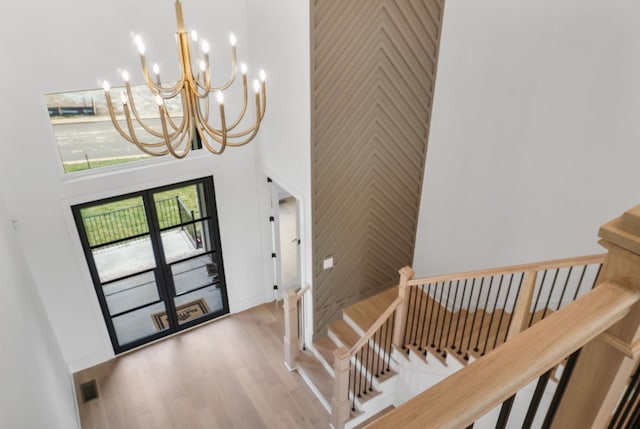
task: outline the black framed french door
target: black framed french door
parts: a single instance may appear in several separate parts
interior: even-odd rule
[[[77,205],[71,207],[98,298],[115,353],[120,353],[219,316],[229,312],[216,208],[213,178],[207,177]]]

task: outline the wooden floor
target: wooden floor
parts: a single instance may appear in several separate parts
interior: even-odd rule
[[[152,429],[279,428],[329,428],[329,415],[296,372],[290,373],[283,364],[282,322],[282,306],[270,303],[222,319],[123,356],[112,363],[76,374],[77,383],[97,377],[100,397],[79,406],[83,429]]]

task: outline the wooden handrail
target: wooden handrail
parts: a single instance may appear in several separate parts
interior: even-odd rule
[[[349,353],[351,357],[355,356],[355,355],[368,341],[389,318],[397,308],[401,304],[403,300],[401,297],[397,297],[381,315],[371,326],[359,340],[350,348]]]
[[[632,306],[640,300],[640,291],[617,283],[605,282],[575,301],[490,352],[485,356],[445,379],[428,390],[386,414],[366,427],[372,429],[400,427],[404,429],[432,427],[442,429],[457,429],[466,427],[514,394],[529,383],[556,365],[563,359],[588,343],[624,317]]]
[[[546,269],[561,268],[602,263],[606,254],[598,254],[579,257],[566,258],[540,262],[502,267],[490,269],[480,270],[435,276],[412,279],[407,282],[409,286],[421,285],[445,281],[454,281],[496,275],[517,273],[529,271],[537,271]]]
[[[297,297],[299,298],[303,296],[309,289],[310,291],[310,285],[306,284],[308,285],[302,286],[300,290],[296,292]]]

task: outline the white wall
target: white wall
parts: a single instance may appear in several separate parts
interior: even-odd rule
[[[36,429],[40,428],[65,429],[77,427],[71,378],[46,316],[34,284],[15,236],[3,197],[0,194],[0,300],[3,304],[2,322],[0,326],[0,342],[1,346],[0,361],[0,412],[3,427],[13,428]]]
[[[265,176],[260,178],[261,189],[268,189],[265,181],[267,175],[294,196],[301,204],[301,213],[297,213],[302,221],[301,236],[301,278],[303,285],[312,283],[311,210],[310,133],[310,79],[309,2],[296,0],[246,0],[247,24],[252,62],[266,69],[268,80],[268,102],[267,113],[258,138],[257,150],[260,168]],[[312,332],[311,315],[311,300],[307,300],[308,329]],[[270,242],[269,230],[265,229],[265,241]],[[270,271],[266,278],[271,279],[272,275]],[[269,219],[266,210],[263,217]]]
[[[629,0],[610,2],[596,0],[534,1],[491,0],[480,2],[469,0],[448,0],[446,5],[431,130],[414,262],[418,276],[603,252],[597,244],[597,227],[640,202],[640,77],[640,2]]]
[[[165,77],[176,73],[175,22],[173,2],[115,0],[99,3],[76,0],[59,0],[35,6],[30,2],[16,3],[10,12],[0,17],[3,35],[0,47],[7,61],[0,72],[0,89],[3,95],[0,114],[1,142],[3,154],[0,158],[0,191],[4,193],[11,215],[21,223],[18,238],[61,351],[72,372],[109,359],[113,354],[69,208],[73,204],[208,175],[214,176],[229,299],[231,311],[235,312],[265,301],[264,264],[259,213],[255,144],[228,150],[221,158],[205,154],[180,161],[169,159],[153,160],[142,166],[134,166],[73,178],[63,175],[43,98],[43,93],[95,88],[99,79],[119,80],[116,70],[120,67],[130,70],[134,82],[141,80],[138,58],[130,38],[131,30],[141,32],[147,44],[147,54],[150,60],[158,59]],[[228,72],[228,33],[233,30],[238,38],[238,53],[247,61],[248,46],[244,2],[198,2],[187,0],[183,2],[186,25],[194,27],[212,43],[212,62],[224,77]]]

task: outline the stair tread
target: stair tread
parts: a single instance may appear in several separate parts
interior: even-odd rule
[[[325,360],[329,365],[333,366],[334,362],[334,358],[333,351],[338,348],[338,347],[332,339],[327,336],[325,336],[314,340],[313,345],[316,350]]]
[[[309,351],[303,351],[296,360],[299,366],[327,402],[330,402],[333,390],[333,378],[327,371],[319,360]]]
[[[345,347],[350,348],[357,343],[360,338],[360,336],[343,318],[329,324],[329,331],[337,337],[343,343]]]
[[[393,287],[364,300],[346,307],[342,312],[349,317],[362,331],[366,332],[386,309],[391,305],[398,295],[398,291],[397,287]]]

